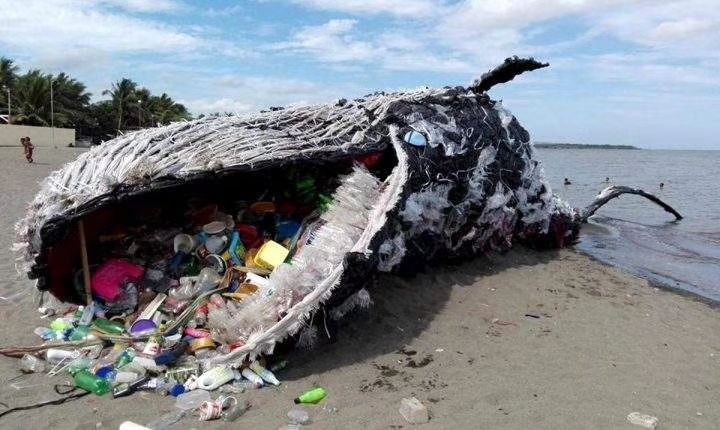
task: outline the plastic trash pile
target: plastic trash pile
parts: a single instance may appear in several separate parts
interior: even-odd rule
[[[323,223],[319,216],[332,201],[310,177],[296,182],[291,193],[251,203],[233,202],[234,215],[221,211],[219,203],[187,208],[183,227],[129,226],[100,238],[100,244],[93,249],[91,288],[93,301],[85,306],[68,306],[62,311],[44,310],[49,317],[49,326],[36,328],[34,332],[45,341],[57,345],[37,354],[25,354],[19,365],[24,372],[45,372],[54,375],[66,372],[72,376],[75,386],[98,395],[126,396],[141,389],[175,397],[178,410],[195,413],[200,420],[223,419],[231,421],[242,415],[250,405],[237,399],[239,393],[267,385],[276,386],[281,383],[274,373],[288,362],[262,357],[241,363],[209,365],[208,359],[241,347],[247,340],[236,331],[227,330],[230,320],[255,298],[271,296],[274,290],[267,277],[313,239],[313,232]],[[317,403],[326,395],[323,389],[317,388],[297,397],[296,403]],[[179,420],[184,415],[176,412],[166,420]],[[209,392],[217,392],[221,395],[212,400]]]

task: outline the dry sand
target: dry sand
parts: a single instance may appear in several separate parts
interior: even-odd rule
[[[416,396],[429,408],[432,420],[421,428],[566,429],[638,429],[625,421],[629,412],[638,411],[659,417],[661,429],[720,428],[720,314],[717,308],[690,297],[654,288],[645,281],[594,261],[569,249],[549,253],[517,249],[503,255],[493,255],[456,267],[443,267],[409,279],[385,276],[370,290],[375,303],[369,311],[354,313],[343,322],[336,344],[320,344],[312,351],[291,353],[288,368],[277,374],[285,381],[279,389],[267,388],[239,395],[252,402],[252,409],[235,423],[200,423],[189,417],[172,428],[237,428],[276,429],[284,424],[294,396],[316,383],[326,388],[330,395],[319,405],[305,408],[313,421],[309,428],[325,429],[356,428],[372,429],[411,428],[397,413],[401,397]],[[0,419],[0,428],[115,429],[125,419],[144,424],[173,408],[173,400],[144,392],[120,400],[90,396],[62,405],[14,413]],[[0,148],[1,205],[2,209],[0,286],[32,287],[27,280],[16,278],[9,251],[13,224],[36,189],[37,181],[77,153],[70,149],[38,151],[36,166],[24,163],[20,149]],[[56,397],[51,387],[67,379],[34,376],[22,382],[39,385],[17,390],[8,382],[19,375],[16,359],[1,357],[0,362],[0,401],[14,407]],[[0,303],[4,324],[3,345],[34,344],[39,341],[31,330],[42,323],[28,294],[19,304]]]

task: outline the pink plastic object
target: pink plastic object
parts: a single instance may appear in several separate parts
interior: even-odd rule
[[[121,286],[126,281],[138,281],[144,276],[144,268],[126,261],[117,259],[112,259],[102,264],[94,273],[91,280],[91,288],[94,294],[106,301],[115,301],[121,293]]]
[[[186,327],[184,331],[184,334],[195,338],[202,338],[210,336],[210,332],[206,331],[207,330],[198,329],[190,327]]]

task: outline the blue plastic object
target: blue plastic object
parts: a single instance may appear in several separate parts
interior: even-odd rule
[[[181,385],[180,383],[174,385],[170,388],[169,393],[171,396],[176,397],[184,393],[185,392],[185,388],[182,383]]]
[[[281,242],[288,238],[292,238],[297,232],[301,228],[301,223],[295,220],[287,220],[289,221],[284,221],[277,224],[276,241]]]
[[[238,266],[242,266],[242,261],[237,254],[236,251],[240,238],[238,231],[233,231],[231,236],[229,248],[228,250],[234,265]]]

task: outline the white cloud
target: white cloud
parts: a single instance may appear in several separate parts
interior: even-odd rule
[[[23,1],[22,7],[6,8],[0,15],[0,43],[27,56],[41,57],[65,53],[72,55],[76,52],[87,51],[96,51],[112,53],[173,52],[185,51],[195,49],[203,44],[202,40],[170,26],[105,10],[92,3],[64,2],[56,0],[39,1],[38,0]]]
[[[226,98],[212,99],[204,98],[187,100],[183,99],[178,101],[187,107],[190,111],[196,114],[200,114],[223,113],[227,112],[237,114],[241,114],[250,112],[254,110],[254,106],[234,99],[225,97]]]
[[[414,18],[427,17],[431,16],[444,6],[444,2],[432,0],[290,0],[294,3],[308,7],[323,10],[343,12],[353,14],[380,14],[385,13],[398,16]]]
[[[241,12],[245,11],[246,7],[242,5],[233,5],[228,7],[220,8],[215,8],[211,7],[203,11],[203,14],[210,17],[225,17],[241,13]]]
[[[376,48],[369,43],[357,39],[352,32],[358,21],[349,19],[334,19],[318,26],[307,26],[296,32],[292,38],[287,42],[274,45],[274,49],[288,49],[312,55],[321,61],[332,62],[359,61],[365,61],[376,55]]]
[[[701,57],[708,56],[720,59],[720,9],[716,0],[677,0],[665,2],[644,2],[640,4],[613,9],[601,16],[597,17],[596,30],[651,49],[664,50],[667,55],[682,57]]]
[[[133,12],[163,12],[176,11],[182,9],[183,5],[178,2],[171,0],[100,0],[100,2],[108,5],[118,7]]]

